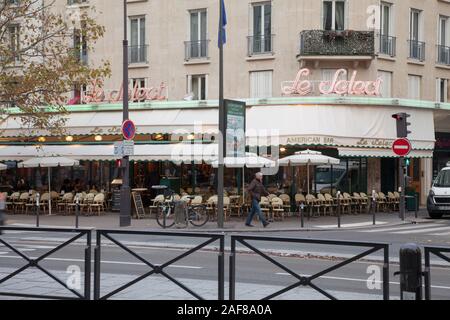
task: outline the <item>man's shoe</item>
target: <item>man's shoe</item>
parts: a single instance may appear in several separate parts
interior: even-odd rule
[[[250,224],[246,224],[247,227],[255,227],[255,226]]]
[[[264,223],[264,228],[267,228],[270,224],[271,223],[266,223],[265,225]]]

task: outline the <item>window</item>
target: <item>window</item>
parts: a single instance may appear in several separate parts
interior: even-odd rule
[[[345,29],[346,19],[346,1],[342,0],[327,0],[323,2],[323,30],[336,30],[340,31]]]
[[[396,38],[391,35],[393,35],[392,10],[393,5],[390,3],[382,2],[381,7],[381,15],[380,38],[380,53],[385,54],[392,56],[395,56],[396,46]]]
[[[267,53],[272,52],[272,23],[271,19],[272,15],[272,8],[271,3],[260,3],[252,6],[252,13],[253,17],[251,20],[253,21],[252,26],[252,31],[250,41],[249,55],[261,53]]]
[[[381,89],[382,87],[381,97],[386,98],[391,98],[392,96],[392,72],[386,71],[378,71],[378,77],[382,79],[382,84]]]
[[[272,83],[273,71],[256,71],[254,72],[250,72],[250,98],[268,98],[272,97]]]
[[[440,16],[438,23],[438,34],[437,57],[437,62],[441,64],[445,64],[450,65],[450,51],[449,42],[448,38],[450,33],[448,29],[450,24],[449,23],[449,18],[444,16]]]
[[[190,41],[188,44],[188,54],[187,59],[194,58],[206,58],[208,55],[207,48],[208,50],[207,29],[207,12],[205,8],[201,10],[191,11],[190,14]]]
[[[87,0],[68,0],[67,3],[69,5],[74,5],[79,4],[86,3],[89,1]],[[19,0],[15,0],[17,1]]]
[[[10,25],[8,28],[9,40],[9,44],[11,53],[14,55],[14,61],[16,62],[20,61],[20,26],[18,25]]]
[[[443,103],[446,103],[448,100],[448,79],[438,78],[436,80],[436,101]]]
[[[192,100],[207,100],[207,93],[208,89],[207,84],[207,75],[189,75],[187,78],[187,94],[191,96]]]
[[[146,17],[130,17],[130,32],[129,63],[147,63],[147,57],[146,34]]]
[[[135,88],[139,89],[146,88],[147,79],[145,78],[134,78],[132,79],[131,80],[132,90],[134,91]],[[145,99],[141,100],[135,100],[132,102],[145,102]]]
[[[421,41],[422,37],[421,31],[422,25],[422,12],[419,10],[411,9],[410,14],[410,33],[409,37],[410,49],[410,53],[409,57],[415,59],[421,60],[421,61],[425,60],[425,43]]]
[[[74,45],[75,55],[78,60],[79,61],[84,64],[87,64],[88,56],[87,50],[88,50],[86,38],[82,34],[81,30],[77,29],[74,32]]]
[[[408,98],[411,99],[420,100],[421,96],[421,83],[422,77],[417,75],[408,75]]]

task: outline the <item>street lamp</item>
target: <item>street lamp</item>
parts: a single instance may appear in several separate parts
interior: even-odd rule
[[[131,225],[131,198],[129,182],[129,156],[123,156],[122,163],[122,171],[123,169],[120,203],[120,227],[127,227]],[[129,107],[128,84],[129,80],[128,69],[128,47],[127,14],[127,0],[124,0],[123,3],[124,9],[123,13],[124,25],[123,56],[123,122],[129,119]]]

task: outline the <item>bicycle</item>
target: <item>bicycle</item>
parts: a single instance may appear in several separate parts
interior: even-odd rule
[[[175,203],[173,199],[174,191],[167,188],[164,193],[165,201],[159,204],[156,217],[157,222],[161,227],[166,228],[170,228],[174,226],[176,222],[175,217]],[[186,226],[189,222],[194,226],[199,227],[204,226],[209,220],[209,216],[207,213],[206,206],[202,204],[192,204],[192,200],[196,197],[192,196],[188,196],[189,201],[187,204],[185,212],[185,218]]]

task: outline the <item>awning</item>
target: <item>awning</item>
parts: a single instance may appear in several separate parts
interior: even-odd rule
[[[411,133],[410,138],[414,150],[433,150],[435,142],[435,132],[433,110],[376,106],[322,105],[281,105],[279,106],[256,106],[249,109],[247,115],[247,132],[249,146],[276,145],[332,146],[339,147],[389,149],[396,137],[396,125],[392,117],[392,113],[405,112],[412,116],[407,121],[411,123]]]
[[[216,132],[218,127],[218,113],[217,109],[176,109],[150,110],[130,111],[130,119],[135,122],[137,130],[137,134],[156,134],[160,133],[185,134],[189,134],[193,132],[212,133]],[[65,126],[68,134],[73,135],[110,135],[121,134],[121,127],[123,116],[122,111],[111,111],[103,112],[99,111],[97,112],[74,112],[69,115]],[[3,137],[38,136],[50,136],[49,132],[45,130],[36,130],[32,128],[25,128],[18,118],[8,117],[0,123],[0,131]]]
[[[395,155],[391,149],[355,148],[339,148],[339,157],[352,157],[383,158],[400,158]],[[433,150],[413,150],[408,156],[408,158],[433,158]]]
[[[109,161],[120,158],[114,155],[114,145],[48,145],[39,147],[31,146],[0,146],[0,161],[21,161],[37,157],[43,157],[60,156],[72,158],[78,160],[94,160],[98,161],[102,160]],[[139,161],[171,161],[176,163],[189,162],[193,161],[197,163],[208,162],[214,161],[218,155],[218,148],[216,144],[183,144],[168,144],[152,145],[148,144],[142,145],[135,145],[135,155],[130,157],[130,160]]]

